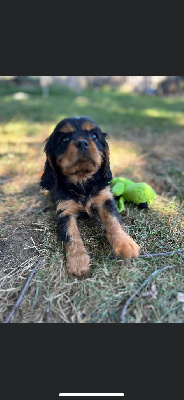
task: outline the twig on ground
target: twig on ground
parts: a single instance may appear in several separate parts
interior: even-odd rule
[[[175,254],[180,253],[184,253],[184,249],[180,249],[182,250],[175,250],[168,252],[157,253],[149,254],[140,255],[139,258],[142,258],[147,257],[147,258],[151,257],[162,256]]]
[[[29,276],[25,285],[19,297],[12,310],[4,322],[4,323],[8,323],[10,322],[12,317],[20,304],[25,293],[32,278],[38,267],[43,260],[44,259],[39,259],[39,260]]]
[[[168,252],[158,253],[148,254],[150,253],[146,254],[143,254],[139,255],[138,259],[139,258],[148,258],[160,256],[170,255],[180,253],[184,253],[184,249],[180,249],[182,250],[175,250]],[[92,254],[93,253],[89,253],[89,255],[94,257],[101,258],[107,257],[111,259],[117,259],[118,261],[122,261],[120,260],[119,260],[117,256],[108,256],[104,255],[104,256]]]
[[[152,278],[156,276],[163,271],[167,269],[170,269],[174,267],[172,266],[166,266],[152,273],[139,287],[135,292],[126,302],[123,308],[121,315],[121,323],[125,323],[126,321],[125,315],[128,307],[130,303],[134,298],[142,289],[145,286],[150,282]]]

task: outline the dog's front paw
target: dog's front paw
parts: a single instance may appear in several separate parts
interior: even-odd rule
[[[91,269],[90,266],[90,258],[87,253],[83,252],[85,253],[81,253],[74,256],[73,257],[69,256],[66,257],[66,266],[68,270],[69,273],[76,276],[80,278],[84,277],[88,277],[90,274]]]
[[[115,253],[119,256],[127,259],[128,258],[135,258],[139,257],[140,248],[134,240],[129,236],[125,234],[124,234],[122,238],[121,238],[115,243],[114,248]]]

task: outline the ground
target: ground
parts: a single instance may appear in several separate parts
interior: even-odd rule
[[[13,93],[25,90],[19,87],[0,89],[0,210],[1,214],[0,243],[0,322],[4,321],[14,306],[28,277],[39,259],[43,260],[32,279],[19,307],[12,318],[12,322],[64,322],[71,323],[78,322],[87,323],[120,322],[122,310],[126,302],[153,272],[165,266],[174,267],[160,273],[145,286],[131,302],[126,312],[126,323],[163,323],[184,322],[184,305],[179,294],[184,292],[184,253],[125,261],[112,258],[113,252],[106,238],[104,228],[98,219],[80,221],[80,231],[92,260],[92,276],[81,280],[69,275],[65,268],[65,256],[62,244],[57,241],[55,218],[55,211],[47,192],[40,189],[39,182],[45,161],[44,142],[58,122],[64,117],[85,115],[95,120],[109,136],[111,168],[114,176],[124,176],[137,182],[144,181],[151,185],[158,194],[157,200],[149,210],[142,210],[131,204],[127,204],[122,214],[122,221],[125,229],[141,247],[141,254],[164,252],[183,248],[184,224],[184,187],[183,183],[184,175],[183,159],[184,149],[184,98],[150,96],[124,93],[117,89],[112,91],[108,86],[101,89],[86,90],[80,95],[67,89],[52,86],[48,98],[43,98],[39,89],[26,89],[29,98],[22,99]]]

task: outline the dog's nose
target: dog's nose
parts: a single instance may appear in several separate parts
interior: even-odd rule
[[[89,144],[87,140],[79,140],[76,144],[77,147],[81,150],[83,150],[84,148],[84,150],[88,148],[89,146]]]

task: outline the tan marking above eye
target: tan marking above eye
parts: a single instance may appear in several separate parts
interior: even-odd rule
[[[62,128],[60,128],[59,132],[64,133],[70,133],[75,131],[76,129],[74,126],[69,123],[65,124]]]
[[[82,125],[81,127],[83,131],[84,130],[90,131],[95,128],[96,128],[96,124],[95,126],[92,122],[88,121],[85,121]]]

